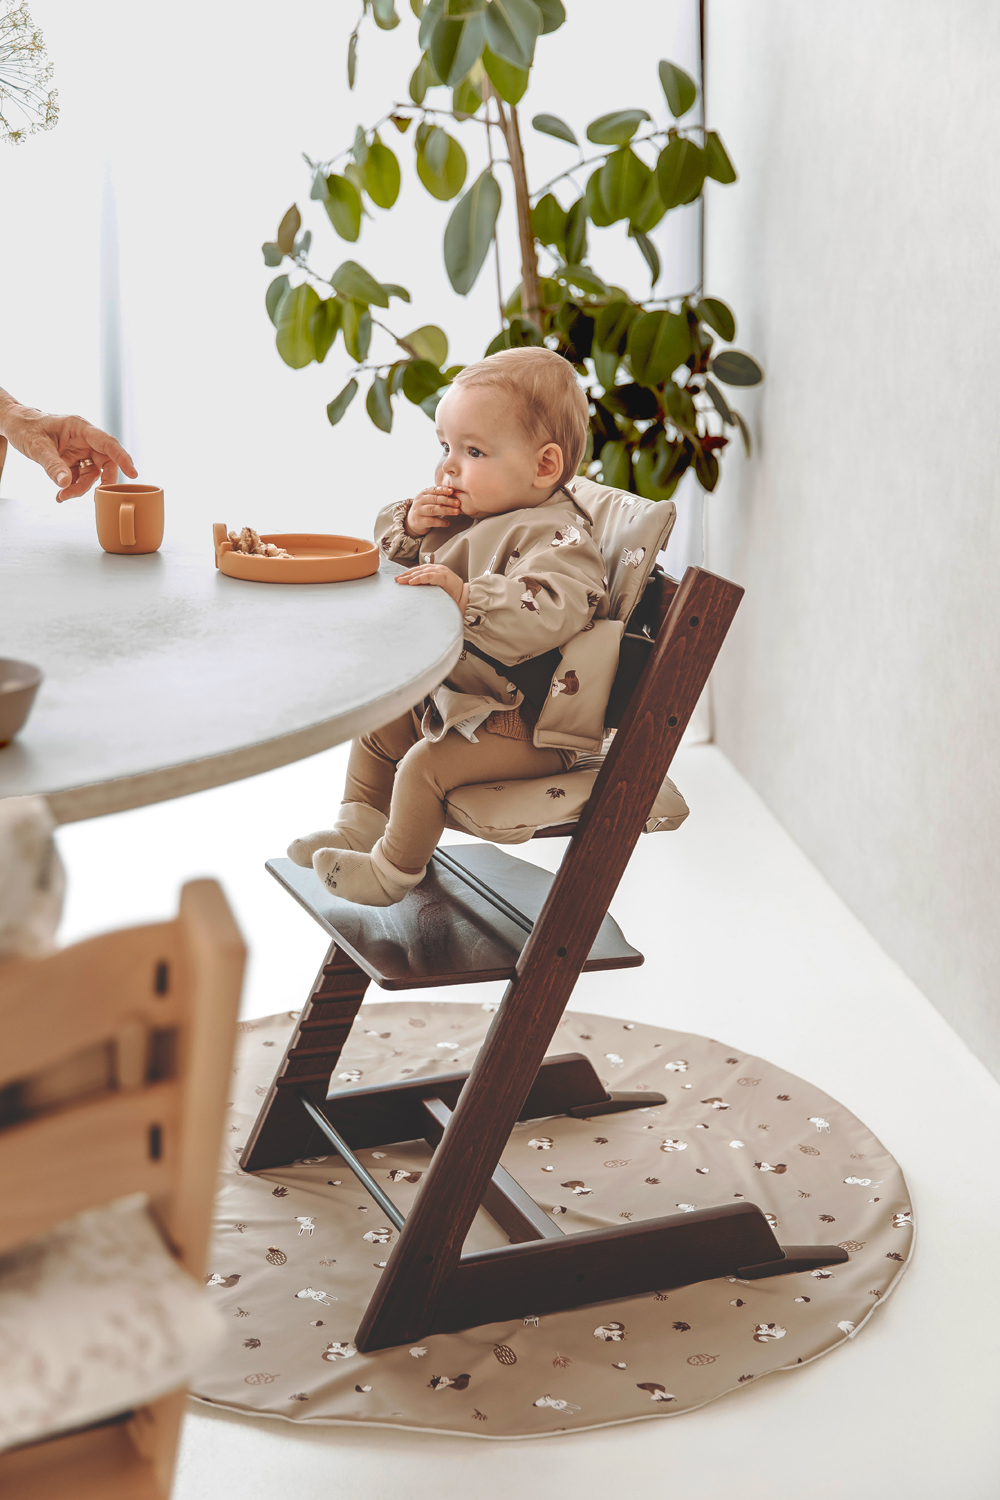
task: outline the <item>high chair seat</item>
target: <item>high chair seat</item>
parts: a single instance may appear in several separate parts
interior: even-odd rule
[[[571,770],[555,776],[456,787],[448,796],[446,826],[500,844],[517,844],[531,839],[540,829],[555,833],[571,833],[592,792],[604,759],[603,755],[581,756]],[[665,777],[644,825],[646,833],[675,830],[686,818],[690,809],[671,779]]]
[[[47,1233],[0,1256],[0,1450],[94,1423],[122,1411],[146,1405],[186,1382],[215,1349],[224,1331],[223,1320],[206,1293],[169,1253],[147,1210],[147,1195],[138,1193],[78,1214]]]

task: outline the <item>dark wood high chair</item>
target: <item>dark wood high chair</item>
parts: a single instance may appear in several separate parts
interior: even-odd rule
[[[272,1169],[333,1146],[400,1233],[355,1338],[363,1353],[481,1324],[646,1293],[725,1275],[756,1279],[844,1262],[847,1253],[836,1246],[780,1246],[760,1209],[747,1201],[567,1236],[499,1162],[515,1122],[565,1113],[585,1118],[665,1101],[651,1092],[609,1095],[583,1055],[544,1056],[580,972],[632,967],[644,961],[606,912],[742,597],[743,589],[700,568],[689,568],[680,586],[655,572],[624,642],[610,717],[620,724],[588,803],[571,832],[567,850],[555,877],[488,845],[440,848],[425,880],[399,905],[385,909],[352,906],[327,894],[312,872],[278,859],[267,868],[331,935],[332,943],[240,1161],[245,1171]],[[510,983],[471,1071],[331,1094],[329,1082],[371,979],[389,991],[505,978]],[[422,1137],[433,1147],[432,1161],[406,1220],[355,1155],[360,1150]],[[465,1237],[481,1206],[510,1237],[507,1246],[463,1255]]]

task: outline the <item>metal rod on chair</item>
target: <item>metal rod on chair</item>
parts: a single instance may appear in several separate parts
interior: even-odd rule
[[[479,894],[504,915],[529,934],[533,931],[534,923],[525,914],[508,902],[488,885],[466,869],[439,847],[434,852],[432,859],[436,860]]]
[[[403,1216],[323,1114],[302,1091],[297,1091],[297,1098],[318,1127],[377,1204],[397,1231],[402,1231],[405,1221]]]

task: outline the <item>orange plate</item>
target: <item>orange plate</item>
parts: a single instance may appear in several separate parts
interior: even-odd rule
[[[316,583],[361,578],[375,573],[379,566],[379,551],[373,542],[352,537],[326,534],[261,534],[261,540],[282,548],[293,555],[289,558],[268,558],[233,552],[225,524],[217,523],[213,528],[217,567],[226,575],[244,580],[277,583]]]

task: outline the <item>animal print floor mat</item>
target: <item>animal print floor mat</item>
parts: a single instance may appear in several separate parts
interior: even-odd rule
[[[305,1423],[387,1426],[492,1438],[538,1436],[687,1412],[778,1369],[794,1369],[854,1337],[899,1279],[912,1252],[913,1228],[908,1191],[900,1167],[858,1119],[813,1086],[765,1061],[704,1037],[569,1011],[555,1033],[551,1053],[584,1052],[609,1088],[660,1091],[666,1105],[587,1120],[558,1117],[517,1125],[502,1163],[568,1233],[745,1199],[759,1204],[784,1243],[839,1243],[850,1255],[843,1266],[748,1283],[725,1278],[627,1300],[430,1337],[422,1344],[362,1355],[351,1341],[396,1235],[336,1154],[255,1176],[240,1173],[238,1158],[295,1018],[287,1013],[242,1024],[208,1284],[231,1328],[224,1350],[193,1386],[198,1400],[232,1410]],[[363,1006],[335,1079],[346,1087],[469,1067],[489,1025],[493,1005],[403,1000]],[[358,1154],[406,1214],[429,1158],[428,1149],[413,1143]],[[466,1243],[469,1250],[505,1242],[496,1224],[481,1213]]]

